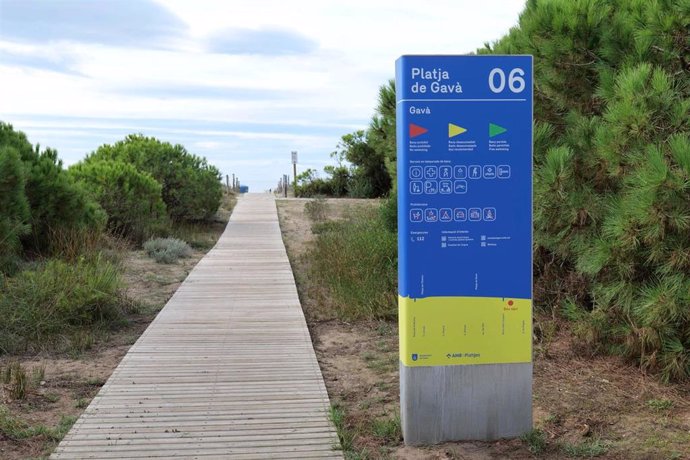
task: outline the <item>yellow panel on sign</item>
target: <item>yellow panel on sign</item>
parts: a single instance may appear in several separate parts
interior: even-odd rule
[[[400,354],[402,363],[407,366],[433,366],[512,363],[526,363],[532,361],[532,299],[489,298],[485,297],[434,297],[418,299],[399,297]]]

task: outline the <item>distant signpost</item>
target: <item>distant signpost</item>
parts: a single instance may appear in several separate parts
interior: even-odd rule
[[[407,444],[429,444],[452,440],[486,440],[520,435],[532,429],[532,347],[532,56],[402,56],[396,65],[399,222],[399,305],[402,429]]]
[[[297,189],[297,178],[296,167],[298,159],[298,152],[296,151],[292,151],[291,153],[291,157],[293,168],[294,188],[294,194],[296,197]]]

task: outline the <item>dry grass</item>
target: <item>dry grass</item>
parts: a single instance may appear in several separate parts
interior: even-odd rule
[[[312,224],[304,209],[305,201],[289,200],[279,202],[279,214],[283,236],[298,285],[300,297],[332,404],[337,406],[340,439],[347,439],[349,459],[377,459],[396,458],[412,460],[515,458],[580,458],[635,459],[690,458],[690,384],[666,385],[643,373],[635,366],[615,357],[592,356],[580,347],[565,322],[556,322],[547,311],[536,318],[538,336],[535,345],[534,378],[534,416],[536,433],[528,439],[503,440],[491,443],[471,442],[445,444],[428,448],[405,447],[396,440],[393,420],[398,412],[397,326],[395,322],[339,321],[327,289],[308,276],[312,264],[307,255],[313,243]],[[347,200],[328,200],[328,219],[341,219],[350,207],[368,205]]]

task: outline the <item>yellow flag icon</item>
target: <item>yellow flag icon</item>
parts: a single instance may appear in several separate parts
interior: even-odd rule
[[[448,123],[448,137],[451,138],[463,133],[467,131],[468,130],[460,126],[456,125],[452,123]]]

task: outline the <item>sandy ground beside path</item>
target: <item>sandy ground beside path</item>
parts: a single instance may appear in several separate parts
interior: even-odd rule
[[[537,315],[536,320],[542,329],[555,331],[550,336],[541,338],[534,346],[534,424],[544,435],[545,449],[536,455],[529,450],[530,444],[520,440],[503,440],[491,443],[473,442],[451,443],[425,448],[406,447],[399,443],[390,446],[371,433],[371,420],[391,418],[399,410],[397,323],[361,322],[350,324],[337,320],[329,307],[328,290],[309,277],[309,248],[315,237],[311,230],[313,224],[304,209],[307,200],[278,200],[281,229],[298,285],[298,290],[332,404],[341,404],[346,410],[351,429],[355,432],[355,450],[364,450],[368,456],[351,458],[425,460],[448,459],[602,458],[616,459],[690,459],[690,385],[664,385],[617,357],[583,355],[575,345],[576,340],[568,329],[568,324]],[[359,206],[376,206],[372,200],[326,199],[327,218],[341,220]]]
[[[33,436],[25,439],[5,436],[3,423],[16,425],[7,428],[18,428],[17,423],[30,427],[56,428],[63,417],[77,418],[109,377],[132,345],[144,331],[198,262],[214,244],[224,229],[234,203],[234,198],[226,196],[217,214],[217,220],[200,228],[185,229],[185,233],[202,249],[194,249],[190,257],[181,259],[172,264],[159,264],[145,254],[144,250],[128,250],[122,253],[122,278],[127,296],[135,301],[139,307],[136,314],[129,315],[127,325],[118,330],[95,333],[93,347],[76,355],[43,353],[37,356],[0,356],[0,370],[10,362],[19,360],[29,376],[34,369],[45,368],[44,382],[31,389],[26,399],[21,401],[11,400],[4,391],[0,391],[0,460],[13,460],[44,457],[57,444],[44,435]],[[3,410],[9,417],[3,417]]]
[[[42,355],[33,357],[0,357],[0,369],[9,362],[18,359],[30,374],[34,368],[45,367],[44,384],[33,389],[25,401],[12,401],[7,398],[3,401],[12,416],[17,417],[30,426],[44,425],[48,427],[55,427],[63,416],[78,417],[118,365],[122,358],[205,253],[195,250],[190,258],[182,259],[175,264],[158,264],[142,251],[129,251],[123,263],[124,270],[123,277],[129,297],[141,303],[141,312],[131,317],[128,325],[99,338],[93,348],[75,357]],[[10,460],[40,457],[51,444],[45,438],[27,439],[10,439],[0,434],[0,458]]]

